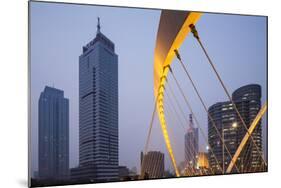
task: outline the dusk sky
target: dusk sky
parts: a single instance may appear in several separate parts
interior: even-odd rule
[[[38,162],[38,99],[45,86],[51,86],[63,90],[65,97],[69,99],[70,105],[70,168],[78,165],[79,144],[78,139],[79,120],[78,79],[78,70],[79,56],[82,52],[82,47],[94,38],[96,34],[97,17],[101,18],[101,32],[115,43],[115,50],[118,55],[119,93],[119,165],[125,165],[131,168],[135,166],[139,169],[140,163],[140,152],[143,150],[153,109],[153,64],[155,43],[161,11],[157,10],[122,8],[95,6],[62,4],[31,2],[30,7],[31,61],[31,115],[32,167],[33,171],[37,170]],[[217,14],[206,13],[202,15],[196,26],[203,41],[217,69],[231,93],[241,86],[254,83],[262,85],[262,104],[266,99],[267,82],[266,67],[267,60],[266,53],[266,17]],[[227,101],[227,98],[214,74],[197,42],[192,36],[188,35],[179,51],[208,107],[219,101]],[[207,132],[207,115],[195,94],[186,76],[176,60],[171,65],[185,90],[190,100],[196,115],[203,127]],[[178,163],[184,160],[184,150],[183,146],[184,132],[181,126],[168,127],[171,132],[172,145],[175,149],[176,159]],[[149,148],[161,151],[165,153],[167,168],[171,168],[158,121],[156,121],[152,134],[153,138]],[[206,145],[200,135],[200,148],[203,152]],[[263,133],[265,133],[265,121],[266,117],[263,117]],[[190,113],[185,107],[186,117]],[[263,141],[267,140],[264,134]]]

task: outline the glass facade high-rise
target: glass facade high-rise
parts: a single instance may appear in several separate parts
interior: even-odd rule
[[[221,170],[225,172],[227,167],[232,159],[227,152],[225,147],[223,147],[222,140],[221,141],[220,136],[224,141],[224,143],[229,150],[232,157],[237,150],[239,142],[237,138],[238,133],[237,128],[232,126],[236,121],[236,115],[231,102],[227,101],[225,102],[219,102],[211,106],[208,111],[210,115],[214,121],[214,123],[208,117],[208,138],[209,144],[212,149],[215,156],[209,151],[209,157],[210,167],[216,172],[220,174]],[[214,124],[217,127],[217,131],[214,127]],[[217,132],[218,129],[220,137]],[[222,168],[220,170],[219,166]],[[218,167],[217,161],[219,165]]]
[[[101,182],[105,181],[118,180],[119,175],[118,166],[118,57],[115,53],[115,48],[114,43],[107,38],[100,30],[99,19],[98,21],[96,37],[86,45],[83,48],[83,52],[79,58],[79,169],[76,174],[80,179],[88,180],[94,182]]]
[[[38,149],[39,153],[38,176],[39,179],[60,180],[68,178],[69,174],[69,100],[64,97],[64,91],[54,88],[46,86],[44,90],[41,94],[39,100],[39,117],[38,121],[39,129],[38,136],[39,140]]]
[[[261,107],[261,86],[256,84],[244,86],[238,89],[232,94],[232,98],[236,105],[238,110],[240,113],[248,129],[258,113]],[[255,146],[250,138],[244,148],[246,148],[242,152],[239,159],[240,163],[240,171],[243,172],[263,171],[264,169],[262,158],[259,155],[263,153],[262,142],[262,125],[260,120],[252,134],[252,138],[255,143]],[[247,132],[245,128],[239,129],[238,140],[242,140],[244,136]],[[237,118],[237,124],[243,126],[239,118]]]
[[[235,153],[247,131],[243,125],[231,102],[229,101],[217,103],[211,106],[208,111],[213,119],[222,139],[223,139],[225,144],[228,149],[232,157]],[[256,84],[250,84],[242,87],[234,91],[232,95],[232,99],[245,123],[248,129],[261,108],[261,87]],[[245,172],[260,171],[264,170],[262,166],[262,162],[259,154],[262,153],[262,133],[261,122],[260,120],[252,135],[252,137],[257,146],[254,146],[250,138],[238,158],[236,165],[238,169],[233,168],[234,171]],[[209,143],[223,171],[225,172],[231,160],[231,158],[219,137],[209,117],[208,122],[208,137]],[[209,151],[210,167],[218,172],[219,171],[215,157]]]

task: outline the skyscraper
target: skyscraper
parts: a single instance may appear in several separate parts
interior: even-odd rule
[[[115,53],[115,48],[114,43],[107,38],[100,30],[100,23],[98,18],[97,30],[96,37],[85,46],[83,48],[83,52],[79,58],[79,169],[80,167],[79,175],[81,179],[85,179],[96,182],[103,181],[118,180],[118,57]]]
[[[213,119],[222,139],[223,139],[225,144],[229,151],[232,156],[234,155],[242,140],[246,133],[246,130],[243,125],[231,102],[229,101],[217,103],[211,106],[208,111]],[[242,87],[233,92],[232,98],[248,129],[251,123],[259,112],[261,105],[261,87],[256,84],[250,84]],[[262,153],[262,137],[261,120],[257,126],[252,135],[254,141],[257,145],[258,149],[254,146],[252,141],[249,139],[238,159],[236,165],[240,172],[260,171],[261,163],[261,159],[258,152]],[[217,171],[219,171],[215,158],[216,157],[223,171],[225,172],[231,160],[231,158],[226,150],[215,129],[212,124],[212,121],[208,117],[208,141],[214,152],[214,156],[209,152],[210,166],[211,168]],[[233,168],[234,172],[238,169]]]
[[[237,131],[237,127],[232,127],[236,122],[236,115],[231,102],[227,101],[225,102],[219,102],[211,106],[208,111],[210,115],[214,121],[214,125],[210,118],[208,118],[208,141],[210,146],[213,150],[215,156],[214,157],[210,151],[209,155],[210,161],[210,166],[215,172],[220,173],[222,169],[225,172],[228,165],[231,159],[225,148],[220,138],[224,139],[224,143],[229,150],[232,157],[238,147]],[[219,133],[219,136],[214,126],[215,125]],[[222,168],[220,170],[219,166]],[[219,165],[218,167],[217,161]]]
[[[252,85],[247,85],[240,88],[233,92],[232,97],[233,101],[235,102],[236,106],[246,125],[248,129],[255,118],[259,111],[261,107],[261,86],[256,84],[250,84]],[[262,164],[262,159],[259,155],[263,153],[262,142],[262,127],[260,120],[252,134],[252,137],[256,145],[254,145],[250,138],[247,143],[244,148],[245,148],[240,155],[239,161],[238,165],[240,166],[242,172],[260,171],[264,170]],[[241,122],[240,118],[237,118],[237,125],[241,125],[241,128],[237,131],[239,131],[238,137],[239,143],[243,138],[247,131],[243,126],[242,122]]]
[[[38,146],[39,156],[39,179],[48,179],[59,180],[67,178],[69,174],[69,103],[68,99],[64,98],[64,91],[46,86],[44,90],[41,94],[39,100],[39,116],[38,121],[39,129],[39,142]]]
[[[186,134],[185,135],[185,159],[187,166],[191,167],[195,167],[197,162],[198,152],[198,128],[195,128],[193,122],[192,114],[190,114],[189,117],[189,127]]]

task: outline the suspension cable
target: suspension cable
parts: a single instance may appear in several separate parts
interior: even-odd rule
[[[177,110],[176,109],[175,105],[171,102],[170,103],[171,107],[172,105],[173,110],[175,113],[178,119],[178,121],[179,121],[181,126],[183,130],[185,130],[184,125],[184,123],[183,123]],[[168,100],[172,101],[169,95],[168,96],[168,92],[164,93],[166,94]]]
[[[171,105],[173,109],[173,111],[175,111],[176,116],[177,114],[178,120],[179,120],[181,119],[177,111],[176,110],[176,109],[173,103],[172,102],[172,101],[169,95],[168,94],[167,90],[166,92],[167,98],[170,102]],[[193,154],[192,156],[192,152],[195,153],[196,153],[195,148],[195,147],[192,143],[191,148],[192,151],[188,152],[187,150],[188,153],[185,152],[185,154],[189,155],[194,161],[195,162],[196,162],[196,158]],[[182,121],[178,121],[180,122],[181,126],[183,129],[184,130],[185,130],[184,125],[184,123]],[[194,169],[192,169],[194,173],[195,175],[196,173]]]
[[[155,102],[154,108],[151,119],[148,133],[145,146],[144,153],[145,154],[146,154],[148,147],[148,145],[149,143],[152,130],[152,128],[153,124],[156,111],[156,103],[157,99]]]
[[[175,81],[177,86],[185,101],[185,102],[187,105],[192,115],[193,116],[196,123],[202,134],[204,139],[205,139],[205,141],[209,148],[216,161],[221,172],[223,172],[221,167],[216,156],[213,151],[212,147],[210,145],[207,140],[207,138],[200,125],[194,113],[193,112],[192,108],[187,99],[187,98],[184,93],[175,76],[173,73],[173,72],[170,66],[169,65],[169,69],[171,73],[171,74]],[[211,168],[210,168],[211,170],[213,169]]]
[[[260,156],[256,156],[258,157],[256,158],[258,162],[261,161],[261,164],[258,169],[258,165],[255,165],[254,167],[250,164],[253,164],[248,162],[249,165],[250,163],[249,172],[255,172],[257,171],[257,167],[259,172],[262,171],[262,170],[264,166],[264,165],[263,161],[262,161]],[[255,130],[252,134],[256,134]],[[254,152],[252,150],[251,148],[251,152]],[[252,170],[253,167],[253,171]],[[250,159],[249,160],[250,162]]]
[[[245,146],[246,148],[242,150],[247,150],[243,153],[241,153],[241,157],[242,155],[246,160],[246,162],[243,162],[243,168],[245,163],[245,172],[253,172],[251,171],[253,167],[252,164],[253,157],[252,159],[251,156],[251,155],[253,151],[253,147],[251,146],[252,142],[248,142],[248,140]],[[255,173],[256,168],[255,166],[253,173],[254,171]],[[259,161],[260,157],[258,154],[258,159]],[[254,133],[255,132],[251,133],[254,134]]]
[[[196,175],[196,173],[194,169],[195,168],[190,168],[190,170],[191,170],[193,174],[190,175],[192,176]],[[180,116],[179,116],[176,112],[178,119],[174,117],[176,116],[172,116],[175,121],[175,119],[179,120],[180,118]],[[167,91],[166,93],[165,91],[166,96],[167,95],[167,99],[169,99],[171,101],[169,97],[168,96],[169,96]],[[183,123],[181,121],[177,121],[180,122],[182,128],[184,129]],[[190,156],[193,154],[189,153],[192,152],[191,150],[190,152],[186,153],[185,151],[185,154],[188,154]],[[195,149],[193,145],[192,144],[193,148],[193,152],[196,152],[195,151]],[[196,158],[193,156],[193,160],[196,161]],[[166,105],[168,106],[167,103]]]
[[[243,153],[241,151],[241,155],[239,155],[243,157],[243,164],[242,162],[243,168],[243,172],[250,172],[251,170],[251,163],[250,159],[251,151],[251,145],[250,147],[251,142],[247,142],[247,144],[245,146]]]
[[[174,124],[173,121],[177,118],[173,119],[171,119],[175,117],[172,115],[172,111],[171,111],[169,106],[167,104],[167,100],[165,100],[165,107],[162,107],[166,109],[164,111],[165,115],[167,124],[167,131],[169,131],[170,140],[171,144],[174,143],[176,143],[176,139],[175,139],[176,137],[174,131],[171,126],[168,126]]]
[[[169,87],[167,87],[171,93],[172,94],[172,98],[174,98],[176,102],[179,107],[180,110],[181,108],[182,115],[185,117],[184,113],[178,101],[176,95],[175,97],[175,92],[174,94],[172,87],[171,89],[169,84],[166,85]],[[187,124],[188,124],[188,123],[187,119],[184,118]],[[212,174],[214,174],[213,170],[212,172],[211,170]],[[193,145],[193,150],[195,150],[194,147]],[[202,130],[200,129],[199,129],[200,131]]]
[[[143,165],[146,157],[145,156],[147,153],[147,151],[151,135],[152,129],[153,124],[156,111],[157,101],[158,96],[157,98],[156,96],[156,98],[152,115],[150,122],[148,134],[147,136],[145,145],[144,150],[143,160],[141,164],[141,176],[145,175],[144,174],[143,169]]]
[[[201,47],[204,52],[205,56],[207,57],[208,61],[216,75],[228,98],[231,102],[238,116],[251,140],[256,148],[264,163],[267,165],[266,161],[264,160],[263,156],[257,146],[256,143],[252,137],[249,133],[249,131],[246,124],[237,108],[237,107],[232,99],[232,98],[229,93],[219,74],[209,56],[201,41],[197,30],[195,26],[196,25],[190,24],[189,26],[193,34],[194,38],[196,38]]]
[[[233,165],[236,161],[238,158],[238,157],[243,149],[249,138],[249,136],[250,135],[246,134],[245,135],[241,141],[241,142],[235,153],[232,161],[229,165],[227,169],[227,173],[230,173],[232,169]],[[252,133],[255,129],[258,123],[267,109],[267,101],[262,107],[255,118],[251,124],[249,129],[250,133],[251,135]]]
[[[185,66],[177,49],[174,50],[176,56],[185,72],[195,91],[200,101],[204,108],[204,109],[212,123],[211,123],[212,125],[215,129],[219,138],[222,143],[224,148],[226,149],[227,153],[232,160],[232,156],[228,148],[225,144],[224,137],[223,139],[217,127],[213,118],[208,111],[207,107],[200,94],[190,74],[187,70],[186,66]],[[239,170],[235,164],[235,166],[237,171],[239,172]]]
[[[177,124],[175,120],[179,120],[176,118],[175,118],[174,114],[169,106],[167,102],[165,104],[165,108],[166,110],[165,111],[166,117],[171,117],[167,119],[167,121],[169,120],[171,121],[170,124],[175,124],[173,123]],[[175,134],[174,133],[172,127],[170,131],[171,135],[170,133],[171,140],[175,141],[175,139],[173,139]],[[189,173],[191,177],[192,176],[194,175],[192,174],[196,174],[194,170],[195,169],[191,169]],[[164,93],[167,94],[167,93],[168,92]],[[181,123],[183,122],[179,123],[182,125]]]

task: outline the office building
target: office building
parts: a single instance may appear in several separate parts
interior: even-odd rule
[[[118,180],[119,176],[118,169],[118,57],[115,53],[115,44],[100,31],[100,24],[98,18],[97,32],[95,38],[83,47],[83,52],[79,58],[79,167],[75,170],[76,178],[96,182],[113,181]]]
[[[247,85],[239,88],[232,94],[232,98],[235,103],[237,108],[245,123],[248,129],[258,113],[261,107],[261,86],[256,84],[250,84],[252,85]],[[262,129],[261,122],[260,120],[252,134],[252,138],[256,144],[254,145],[250,138],[244,148],[245,148],[240,155],[239,159],[238,164],[240,171],[244,172],[263,171],[264,165],[263,167],[262,159],[259,155],[263,153],[262,142]],[[237,125],[241,125],[238,129],[239,132],[237,136],[240,143],[243,138],[247,132],[242,123],[240,119],[237,116]]]
[[[213,150],[214,156],[210,151],[209,154],[210,167],[219,173],[219,169],[216,160],[217,159],[221,167],[223,172],[225,172],[231,160],[231,158],[226,149],[227,147],[232,157],[234,155],[242,140],[246,133],[246,130],[234,108],[233,104],[229,101],[224,102],[219,102],[211,106],[208,111],[214,122],[222,139],[223,139],[226,147],[223,147],[223,144],[216,131],[210,118],[208,118],[208,141]],[[232,95],[232,99],[236,106],[247,127],[248,128],[260,110],[261,104],[261,87],[256,84],[250,84],[242,87],[234,91]],[[253,139],[257,146],[257,148],[255,147],[250,139],[245,146],[238,159],[236,164],[237,168],[233,168],[233,172],[245,172],[258,171],[261,166],[261,159],[258,152],[262,152],[262,137],[261,120],[252,134]]]
[[[200,152],[198,153],[197,164],[197,168],[200,169],[209,169],[209,167],[208,154],[204,152]]]
[[[130,173],[129,169],[125,166],[120,166],[118,167],[119,171],[119,179],[122,180],[130,180],[130,176],[129,178]]]
[[[60,180],[68,178],[69,174],[69,100],[64,97],[64,91],[54,88],[46,86],[43,92],[41,92],[39,100],[38,119],[39,130],[38,139],[39,139],[38,150],[39,164],[38,177],[39,179]]]
[[[142,151],[141,154],[141,178],[144,179],[149,179],[160,178],[164,177],[164,153],[162,153],[158,151],[150,151],[145,154],[144,155]]]

